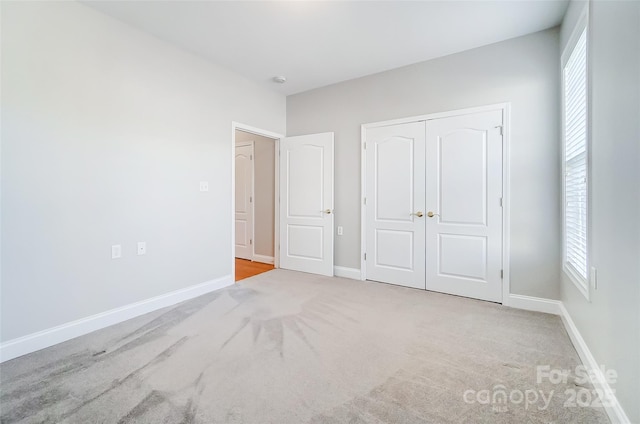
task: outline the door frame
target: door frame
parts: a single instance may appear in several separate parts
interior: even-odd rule
[[[274,267],[279,269],[279,168],[279,141],[285,135],[255,127],[232,120],[231,127],[231,152],[230,156],[231,164],[231,197],[230,218],[231,240],[230,248],[231,256],[230,260],[231,264],[231,276],[235,281],[235,192],[236,188],[235,167],[235,149],[236,143],[235,136],[236,130],[241,130],[249,133],[274,139],[274,154],[275,158],[274,179],[274,222]]]
[[[255,196],[255,171],[254,160],[251,160],[251,190],[250,197],[251,199],[249,207],[251,210],[251,230],[252,228],[251,240],[255,241]],[[243,147],[250,146],[252,156],[255,156],[255,141],[246,141],[246,142],[235,143],[235,148],[239,147]],[[255,252],[255,244],[251,243],[251,256],[250,260],[254,262]],[[235,193],[236,181],[234,181],[234,197]],[[235,209],[235,196],[234,198],[234,211]],[[235,241],[235,229],[234,231],[234,243]],[[234,167],[235,165],[235,154],[234,156]],[[234,248],[234,258],[236,253]],[[235,171],[234,176],[235,178]]]
[[[366,219],[367,207],[365,203],[366,185],[366,157],[365,146],[367,129],[386,126],[431,120],[497,110],[502,111],[503,117],[502,175],[503,195],[502,250],[502,267],[503,271],[502,286],[502,304],[507,305],[509,301],[510,289],[510,149],[510,102],[454,110],[391,120],[362,124],[361,129],[361,224],[360,278],[362,281],[366,280],[366,263],[364,257],[366,250]]]

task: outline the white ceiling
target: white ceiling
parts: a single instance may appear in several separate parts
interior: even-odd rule
[[[568,0],[436,1],[387,2],[333,1],[248,2],[244,1],[135,1],[85,1],[87,5],[175,44],[280,92],[288,95],[470,49],[553,27],[559,24],[567,8]],[[272,82],[272,77],[283,74],[288,80],[283,86]]]

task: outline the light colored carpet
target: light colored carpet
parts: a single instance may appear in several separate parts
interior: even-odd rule
[[[1,423],[119,423],[481,423],[608,423],[602,408],[563,406],[569,398],[564,391],[578,389],[571,374],[566,384],[536,383],[536,365],[547,365],[552,369],[574,370],[580,361],[558,317],[512,309],[495,304],[383,284],[317,276],[276,269],[225,289],[2,364],[1,369]],[[519,391],[532,399],[535,390],[552,399],[546,409],[541,398],[536,403],[520,401]],[[501,403],[500,389],[513,397]]]

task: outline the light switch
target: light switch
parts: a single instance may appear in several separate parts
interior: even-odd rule
[[[342,226],[338,226],[337,229],[337,235],[341,236],[342,234],[343,236],[343,228]]]
[[[146,253],[146,242],[138,242],[137,245],[137,254],[140,255],[145,255]]]
[[[207,192],[209,189],[208,182],[206,181],[201,181],[200,184],[200,191],[203,192]]]
[[[112,245],[111,248],[111,255],[112,259],[114,259],[121,258],[122,254],[122,252],[121,245]]]

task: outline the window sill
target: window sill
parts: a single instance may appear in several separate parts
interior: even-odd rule
[[[580,276],[577,275],[570,267],[565,264],[563,267],[563,272],[567,277],[575,286],[578,290],[585,298],[590,303],[590,289],[589,282]]]

